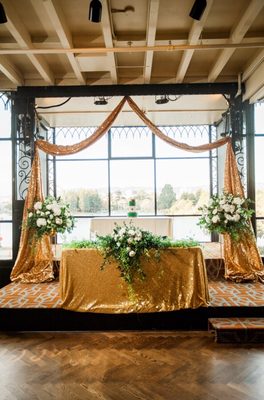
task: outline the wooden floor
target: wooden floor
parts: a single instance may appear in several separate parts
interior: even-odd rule
[[[96,400],[214,400],[260,400],[264,398],[264,345],[225,345],[215,343],[212,333],[200,332],[121,332],[109,333],[102,332],[70,333],[64,332],[40,333],[24,333],[0,334],[0,400],[47,400],[52,399],[75,400],[79,399]]]

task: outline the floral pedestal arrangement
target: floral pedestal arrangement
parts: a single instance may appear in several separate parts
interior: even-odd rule
[[[130,199],[132,200],[129,200],[128,204],[129,208],[128,213],[127,212],[128,217],[137,217],[136,207],[136,203],[135,199]]]

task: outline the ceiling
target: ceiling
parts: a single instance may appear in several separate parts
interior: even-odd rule
[[[89,0],[1,0],[9,22],[0,25],[0,90],[14,90],[19,86],[84,85],[148,84],[236,82],[245,84],[244,98],[254,102],[264,96],[264,0],[207,0],[207,6],[200,20],[195,20],[188,16],[195,0],[102,0],[102,20],[99,24],[88,21]],[[190,107],[190,100],[181,98],[164,106],[170,110],[181,107],[187,112]],[[222,97],[218,105],[214,99],[211,108],[225,110],[226,104]],[[143,99],[143,106],[147,109],[155,110],[155,101],[149,104]],[[203,101],[199,102],[201,110]],[[60,98],[52,101],[60,102]],[[209,103],[206,97],[205,104]]]

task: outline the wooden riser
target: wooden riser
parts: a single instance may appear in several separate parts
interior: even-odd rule
[[[208,326],[209,330],[214,331],[215,335],[215,341],[218,343],[264,343],[264,318],[209,318],[208,322]]]

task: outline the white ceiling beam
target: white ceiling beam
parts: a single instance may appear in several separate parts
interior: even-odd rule
[[[5,56],[1,56],[0,59],[0,71],[13,83],[18,86],[22,86],[24,83],[23,79],[21,75],[8,60],[7,60]]]
[[[228,43],[240,43],[248,30],[257,16],[261,10],[263,8],[264,4],[263,0],[251,0],[251,1],[246,10],[237,23],[233,28]],[[208,76],[208,82],[212,82],[215,81],[227,63],[235,51],[235,48],[228,48],[223,50],[222,50],[219,56],[210,72]]]
[[[8,21],[5,25],[11,34],[15,39],[20,47],[25,50],[29,49],[33,49],[33,45],[29,34],[25,28],[18,15],[17,14],[15,9],[9,0],[3,0],[2,3],[5,9],[7,16]],[[42,56],[38,56],[34,54],[26,54],[34,66],[40,74],[46,83],[50,84],[54,84],[54,78],[53,74],[48,65]]]
[[[102,18],[101,23],[103,36],[106,48],[110,48],[110,49],[114,47],[112,35],[112,21],[111,17],[107,0],[102,0]],[[113,84],[117,84],[118,79],[117,74],[115,55],[114,52],[109,52],[111,53],[107,53],[108,65],[109,70],[110,70],[111,79]]]
[[[200,21],[194,21],[192,25],[191,29],[189,33],[188,42],[189,44],[194,45],[198,43],[200,39],[200,36],[204,27],[206,21],[212,6],[213,2],[213,0],[207,0],[207,5],[202,17]],[[176,77],[176,83],[182,83],[186,74],[188,68],[192,58],[194,51],[195,50],[185,50],[183,53],[177,72]]]
[[[148,17],[146,35],[146,42],[147,46],[154,46],[155,42],[157,26],[158,16],[159,6],[160,0],[150,0],[149,3]],[[144,76],[144,83],[148,84],[149,82],[150,84],[152,68],[154,51],[147,51],[145,55]]]
[[[52,0],[43,0],[44,5],[47,13],[56,32],[59,38],[62,47],[68,49],[73,47],[72,35],[65,20],[64,14],[60,7],[58,3],[56,3]],[[76,77],[80,84],[86,84],[85,79],[80,69],[78,62],[73,54],[67,54],[67,57],[76,76]],[[36,5],[36,0],[31,0],[31,3]]]

